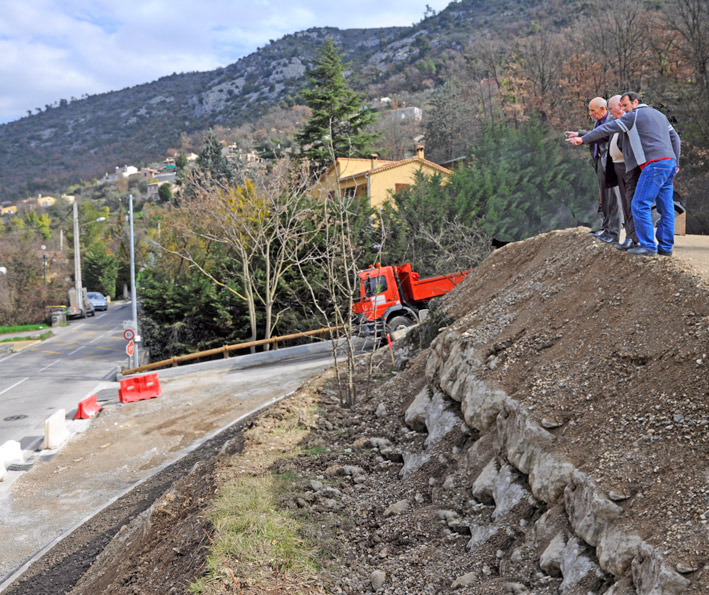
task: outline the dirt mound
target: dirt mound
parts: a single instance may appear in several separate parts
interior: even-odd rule
[[[709,511],[709,298],[706,282],[680,261],[662,258],[634,258],[592,240],[580,232],[553,232],[498,251],[446,303],[461,329],[482,348],[487,359],[481,378],[503,387],[506,393],[524,405],[541,426],[550,428],[556,439],[555,449],[567,456],[576,467],[592,475],[600,488],[622,504],[623,522],[677,561],[694,568],[709,557],[706,515]]]
[[[709,294],[707,281],[678,259],[632,257],[591,239],[585,232],[572,230],[547,234],[497,250],[442,303],[441,314],[432,316],[433,329],[418,329],[394,347],[400,374],[392,370],[388,351],[379,352],[371,363],[362,359],[357,368],[362,381],[359,401],[350,411],[339,406],[330,379],[315,394],[300,392],[264,414],[277,421],[294,415],[293,423],[309,430],[296,457],[287,447],[271,469],[293,477],[293,488],[281,504],[311,523],[319,541],[340,543],[321,572],[322,587],[329,592],[444,593],[568,593],[705,592],[709,584],[709,535],[706,517],[709,513]],[[598,544],[591,528],[581,537],[568,522],[573,495],[568,488],[545,499],[538,496],[540,480],[504,453],[509,436],[500,431],[508,402],[514,402],[542,436],[547,451],[589,478],[611,512],[615,528],[642,542],[644,555],[608,562],[609,543]],[[185,583],[156,586],[158,576],[188,576],[175,568],[183,558],[192,570],[199,566],[199,555],[152,557],[148,568],[135,551],[120,557],[120,534],[100,563],[83,577],[82,585],[94,585],[99,572],[114,578],[112,593],[167,592]],[[165,530],[193,512],[177,487],[154,508],[153,522],[141,537],[151,548],[166,537]],[[472,414],[469,401],[458,394],[470,389],[472,369],[477,384],[505,398],[489,404],[485,420]],[[203,552],[202,521],[193,524],[195,535],[188,537],[189,523],[180,524],[182,538]],[[231,581],[213,582],[209,593],[234,592]],[[279,431],[276,423],[272,435],[259,437],[279,453]],[[652,564],[658,584],[643,583]],[[130,566],[111,567],[111,558],[130,560]],[[443,327],[429,349],[425,335]],[[242,593],[253,593],[245,576]],[[317,409],[298,405],[304,401],[317,403]],[[251,449],[248,429],[243,455]],[[241,469],[237,459],[228,467]]]
[[[635,258],[592,240],[584,231],[572,230],[547,234],[498,250],[444,302],[443,309],[454,319],[408,369],[363,400],[347,418],[345,439],[324,438],[334,451],[352,444],[361,446],[350,455],[333,455],[309,472],[320,475],[338,465],[359,465],[367,479],[345,491],[346,506],[358,513],[343,541],[346,570],[337,574],[334,588],[353,593],[368,591],[374,571],[384,572],[386,593],[437,593],[459,589],[471,593],[636,593],[700,593],[709,587],[706,561],[709,557],[709,456],[709,303],[706,279],[679,259]],[[582,539],[569,524],[570,506],[581,491],[578,485],[544,501],[531,496],[531,484],[545,481],[525,475],[500,453],[509,437],[499,432],[506,405],[490,402],[482,420],[466,409],[473,381],[513,400],[541,433],[546,449],[592,482],[598,509],[612,517],[613,540],[589,521]],[[411,413],[427,382],[434,395],[417,421]],[[444,415],[463,417],[435,439]],[[430,369],[437,354],[440,369]],[[382,450],[382,438],[391,443]]]

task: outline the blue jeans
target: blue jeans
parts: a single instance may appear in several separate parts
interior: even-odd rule
[[[640,245],[651,251],[657,251],[658,245],[662,251],[671,251],[674,243],[674,222],[673,181],[676,171],[676,159],[650,162],[644,167],[638,181],[632,200],[632,212],[636,231]],[[660,218],[656,231],[657,245],[654,238],[651,210],[654,203]]]

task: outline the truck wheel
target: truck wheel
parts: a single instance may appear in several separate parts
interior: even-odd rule
[[[389,333],[409,327],[413,325],[413,321],[409,318],[405,316],[394,316],[387,324],[387,329]]]

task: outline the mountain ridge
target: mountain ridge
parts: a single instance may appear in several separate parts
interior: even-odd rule
[[[168,147],[179,146],[181,135],[197,133],[216,125],[236,126],[253,120],[275,105],[291,106],[297,104],[297,95],[307,82],[306,71],[311,66],[317,47],[330,36],[351,65],[351,85],[360,91],[367,83],[381,88],[404,68],[419,59],[439,55],[445,51],[462,52],[471,35],[477,31],[490,30],[521,33],[536,13],[544,13],[549,0],[508,0],[500,4],[487,0],[461,0],[411,26],[364,29],[313,28],[286,35],[227,66],[204,72],[174,73],[149,82],[72,101],[60,100],[57,106],[0,126],[0,183],[6,192],[2,198],[15,200],[40,192],[54,192],[80,180],[95,178],[123,163],[143,163],[161,158]],[[573,1],[560,4],[560,16],[571,14]],[[444,82],[433,76],[434,86]]]

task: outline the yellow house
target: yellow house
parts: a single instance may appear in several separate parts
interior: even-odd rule
[[[321,186],[325,192],[331,192],[338,186],[341,193],[357,197],[368,196],[372,208],[381,208],[389,198],[390,194],[410,186],[414,183],[415,173],[420,170],[428,176],[438,173],[448,178],[452,171],[425,159],[423,146],[418,146],[416,157],[399,161],[379,160],[375,154],[369,159],[337,158],[336,163],[330,166],[320,179]]]
[[[35,209],[37,207],[43,208],[47,208],[52,206],[56,203],[56,199],[51,196],[44,196],[40,194],[36,197],[32,197],[18,201],[17,206],[22,211]]]
[[[17,206],[15,205],[9,205],[5,206],[1,206],[0,209],[0,217],[1,215],[12,214],[16,214],[17,212]]]

